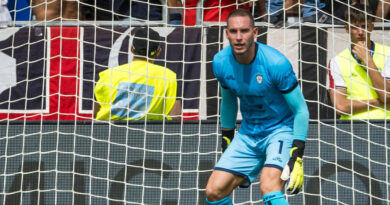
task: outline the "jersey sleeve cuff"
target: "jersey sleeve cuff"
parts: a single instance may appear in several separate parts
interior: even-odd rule
[[[296,82],[291,88],[285,91],[281,91],[282,94],[286,94],[291,92],[293,90],[298,86],[298,82]]]
[[[300,140],[306,142],[306,136],[294,136],[294,140]]]

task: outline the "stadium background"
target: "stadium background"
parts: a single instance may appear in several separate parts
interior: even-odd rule
[[[94,84],[98,79],[98,73],[102,70],[129,62],[132,56],[129,51],[130,33],[134,27],[126,28],[122,26],[112,27],[38,27],[12,28],[1,29],[0,38],[0,58],[3,63],[0,67],[0,82],[0,113],[0,119],[53,120],[91,120]],[[161,34],[163,43],[163,51],[156,63],[170,68],[176,72],[179,79],[178,93],[182,94],[184,119],[215,119],[218,112],[218,87],[212,71],[211,62],[213,55],[227,44],[221,28],[195,28],[155,27]],[[274,29],[260,26],[258,41],[272,46],[280,50],[289,58],[300,81],[305,98],[308,102],[311,119],[332,119],[336,117],[331,105],[326,87],[328,70],[327,65],[330,58],[345,48],[347,36],[342,26],[336,27],[323,27],[308,26],[292,27],[288,29]],[[390,35],[388,30],[376,30],[372,38],[377,42],[383,43],[381,37]],[[201,61],[202,54],[206,60]],[[201,90],[207,91],[202,94]]]
[[[0,201],[4,204],[192,204],[204,204],[206,180],[219,156],[218,87],[212,73],[211,62],[213,55],[227,43],[221,26],[187,27],[154,27],[160,34],[164,42],[162,55],[157,63],[173,69],[180,76],[179,91],[183,100],[183,120],[170,122],[99,122],[92,119],[93,87],[101,70],[128,62],[131,57],[128,51],[132,27],[122,26],[61,26],[25,26],[0,29]],[[342,26],[326,26],[300,24],[284,29],[277,29],[258,24],[260,32],[257,40],[272,46],[283,52],[292,63],[309,106],[311,119],[305,156],[305,184],[303,193],[296,196],[287,196],[288,201],[293,204],[389,204],[389,182],[388,125],[386,121],[338,121],[330,103],[327,91],[327,63],[331,57],[346,47],[348,37]],[[259,187],[256,183],[248,189],[238,189],[233,195],[234,203],[249,204],[261,203]],[[384,36],[390,36],[390,32],[386,26],[376,28],[374,40],[389,45]]]

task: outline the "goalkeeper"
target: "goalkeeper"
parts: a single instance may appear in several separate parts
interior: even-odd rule
[[[229,196],[237,186],[248,187],[260,172],[260,189],[263,195],[263,203],[268,204],[287,204],[282,191],[287,179],[291,178],[287,188],[294,194],[301,190],[303,183],[303,171],[302,160],[308,126],[309,113],[291,65],[285,56],[276,50],[266,45],[254,41],[258,34],[258,30],[254,25],[254,18],[248,11],[239,9],[231,12],[227,19],[226,35],[230,44],[214,56],[213,63],[213,71],[221,86],[222,99],[221,105],[222,145],[223,153],[209,179],[206,189],[207,204],[233,204]],[[241,126],[235,135],[235,129],[238,107],[237,98],[240,98],[240,109],[243,118]]]

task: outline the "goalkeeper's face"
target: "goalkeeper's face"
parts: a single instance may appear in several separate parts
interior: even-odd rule
[[[251,53],[249,52],[254,52],[254,40],[257,35],[257,28],[252,25],[251,26],[250,18],[245,16],[236,16],[229,18],[229,19],[227,23],[226,35],[232,48],[235,55],[243,55]]]

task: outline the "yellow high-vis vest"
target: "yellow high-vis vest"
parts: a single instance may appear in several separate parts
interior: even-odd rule
[[[347,99],[359,100],[364,101],[364,100],[377,99],[378,96],[373,86],[370,78],[364,66],[360,66],[351,54],[351,50],[347,48],[336,56],[336,60],[340,67],[342,77],[346,85],[346,89]],[[374,108],[370,107],[370,109],[364,112],[354,113],[350,115],[343,115],[339,118],[341,119],[390,119],[390,112],[380,108]],[[375,44],[374,52],[373,56],[373,60],[378,69],[382,72],[384,68],[387,57],[390,50],[390,47],[376,43]]]
[[[95,97],[100,105],[100,109],[97,114],[96,119],[103,120],[139,120],[143,119],[152,120],[172,119],[167,116],[175,104],[176,98],[177,86],[176,73],[167,68],[145,61],[134,61],[129,64],[122,65],[115,68],[105,70],[99,73],[99,80],[95,87]]]

